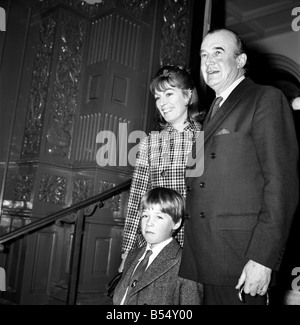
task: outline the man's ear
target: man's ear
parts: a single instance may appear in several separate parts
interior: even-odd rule
[[[240,54],[236,59],[237,63],[237,67],[241,69],[242,68],[244,67],[247,61],[247,55],[244,53]]]

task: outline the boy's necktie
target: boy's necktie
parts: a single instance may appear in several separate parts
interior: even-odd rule
[[[210,120],[213,117],[219,108],[220,106],[220,104],[223,98],[220,96],[218,97],[216,97],[213,102],[211,106],[212,107],[211,109],[211,113]]]
[[[146,254],[144,258],[139,264],[133,273],[129,281],[129,283],[125,301],[124,300],[124,305],[128,303],[127,302],[131,292],[136,285],[141,275],[143,274],[147,267],[149,260],[150,255],[153,253],[152,250],[147,250]]]

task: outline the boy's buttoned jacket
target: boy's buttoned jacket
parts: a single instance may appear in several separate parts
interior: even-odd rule
[[[174,238],[157,256],[149,266],[132,291],[127,304],[132,305],[197,305],[202,303],[202,285],[192,281],[178,277],[178,273],[181,257],[182,249]],[[124,295],[132,273],[140,258],[145,251],[145,247],[129,251],[125,264],[122,277],[115,290],[113,300],[114,305],[119,305]]]

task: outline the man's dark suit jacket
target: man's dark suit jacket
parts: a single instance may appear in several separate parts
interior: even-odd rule
[[[192,281],[178,277],[178,272],[181,258],[182,250],[177,241],[174,238],[168,245],[163,248],[147,269],[132,291],[129,299],[127,305],[200,305],[202,302],[202,285],[196,283]],[[113,300],[115,306],[120,304],[126,291],[129,280],[134,269],[145,250],[145,246],[129,252],[125,262],[122,277],[115,290]]]
[[[283,256],[293,216],[297,206],[299,193],[298,174],[298,148],[291,108],[280,89],[256,84],[246,77],[233,91],[225,101],[216,114],[209,122],[205,119],[203,124],[204,138],[204,171],[201,177],[187,177],[187,206],[190,218],[185,221],[185,229],[183,253],[179,276],[206,284],[236,286],[246,262],[250,259],[274,270],[278,270]]]

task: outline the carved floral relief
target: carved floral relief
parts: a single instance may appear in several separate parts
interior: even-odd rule
[[[27,116],[24,134],[22,150],[21,156],[31,155],[36,156],[39,154],[43,126],[46,103],[48,92],[48,88],[50,68],[51,61],[53,50],[54,37],[56,22],[53,17],[47,17],[42,22],[40,28],[39,44],[37,48],[33,71],[32,75],[31,86],[27,108]]]
[[[69,158],[70,153],[74,121],[78,98],[81,75],[82,53],[82,48],[85,31],[85,21],[69,16],[63,15],[62,28],[60,39],[60,45],[55,72],[55,79],[53,87],[49,121],[47,136],[47,152],[52,155],[58,156],[64,158]]]
[[[66,190],[67,184],[67,179],[63,177],[59,176],[46,174],[42,174],[40,184],[38,197],[39,201],[46,202],[44,203],[49,203],[63,205],[65,201]]]

